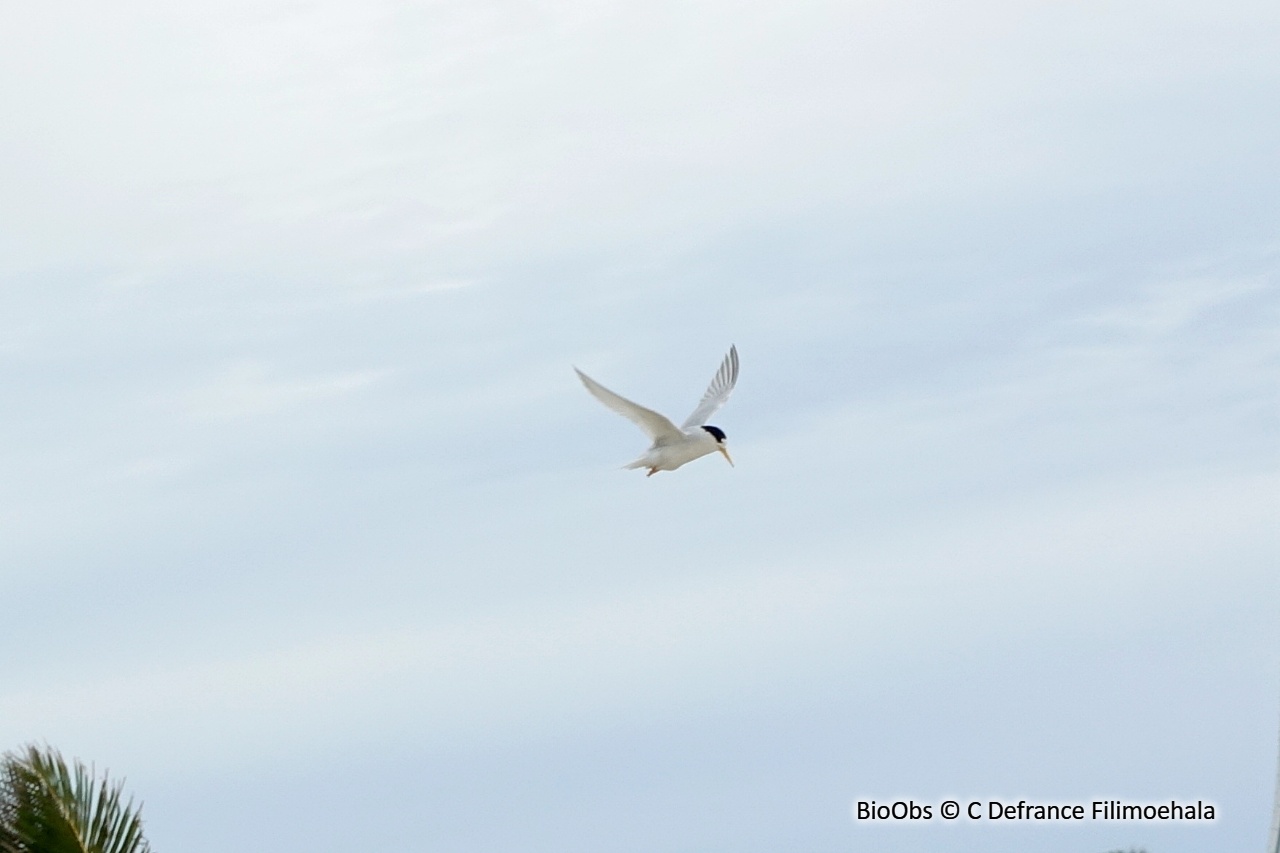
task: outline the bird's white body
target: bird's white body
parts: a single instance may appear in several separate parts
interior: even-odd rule
[[[624,467],[630,469],[647,468],[649,477],[659,471],[673,471],[693,460],[718,451],[733,465],[727,450],[724,432],[717,427],[706,425],[706,421],[725,403],[736,383],[739,366],[737,348],[732,346],[698,406],[680,427],[661,414],[641,406],[609,390],[578,370],[578,376],[590,393],[606,406],[635,423],[651,438],[653,444],[643,456]]]
[[[673,471],[685,464],[706,455],[718,452],[721,446],[713,435],[699,427],[689,431],[682,431],[682,436],[663,443],[656,442],[642,457],[623,467],[630,469],[648,468],[651,472],[662,471]]]

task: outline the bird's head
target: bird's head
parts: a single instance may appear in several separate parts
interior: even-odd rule
[[[705,425],[701,428],[710,435],[716,441],[716,449],[724,456],[731,466],[734,464],[728,452],[725,444],[726,436],[722,429],[709,425]]]

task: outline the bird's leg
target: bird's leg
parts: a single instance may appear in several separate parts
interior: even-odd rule
[[[657,473],[658,469],[655,467],[651,467],[645,477],[650,477]]]

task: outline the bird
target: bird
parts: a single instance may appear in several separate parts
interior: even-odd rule
[[[726,447],[726,435],[722,429],[705,422],[724,405],[735,386],[739,371],[739,358],[735,345],[728,352],[698,405],[680,427],[661,414],[637,404],[604,387],[575,367],[575,371],[586,389],[605,406],[635,423],[652,441],[652,445],[644,455],[623,468],[628,469],[648,468],[647,478],[661,471],[673,471],[691,461],[718,451],[733,466],[733,461]]]

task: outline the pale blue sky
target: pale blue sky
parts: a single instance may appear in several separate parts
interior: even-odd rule
[[[1272,3],[663,3],[125,2],[21,5],[0,14],[0,581],[1,598],[0,749],[39,739],[128,778],[158,850],[604,851],[1098,851],[1144,845],[1151,853],[1261,849],[1269,820],[1280,715],[1278,388],[1280,356],[1280,10]],[[854,798],[946,798],[1213,800],[1221,820],[1192,829],[1154,825],[869,827],[849,819]],[[682,418],[732,342],[743,355],[739,389],[718,416],[738,467],[712,457],[651,479],[618,469],[645,448],[643,436],[583,392],[572,364],[636,400]]]

